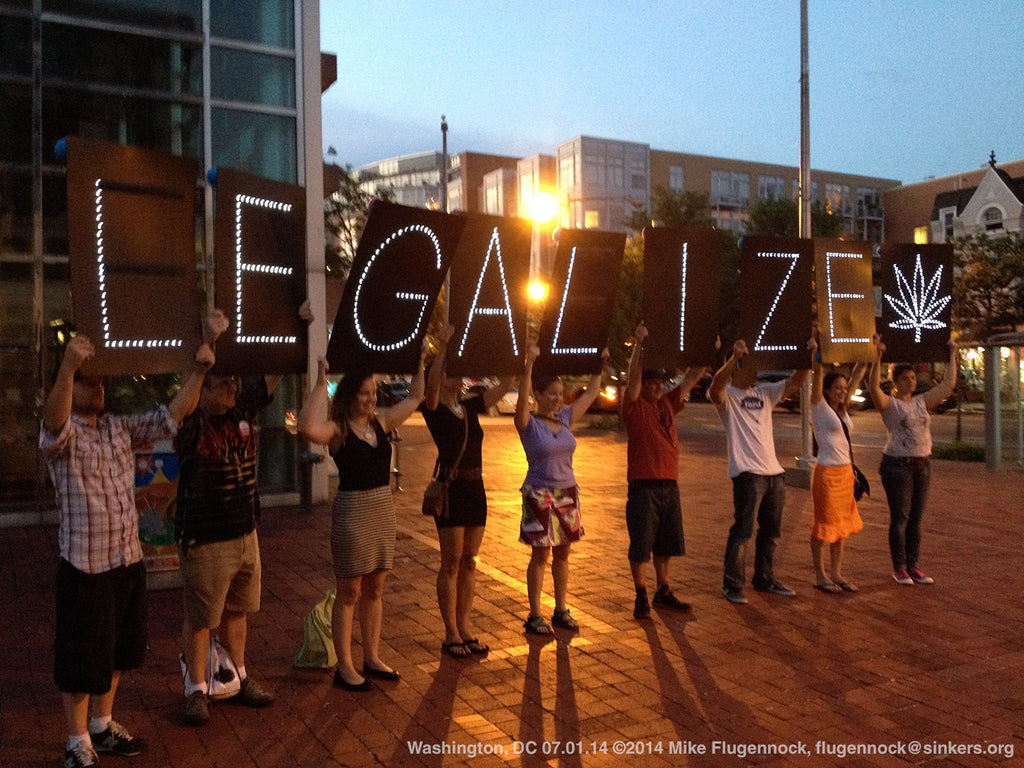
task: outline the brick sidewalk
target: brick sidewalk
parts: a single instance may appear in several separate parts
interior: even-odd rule
[[[518,542],[518,489],[526,465],[509,419],[487,421],[484,454],[491,513],[479,563],[475,625],[493,651],[485,660],[457,661],[439,655],[443,634],[433,592],[438,555],[434,525],[417,511],[435,453],[421,421],[403,427],[404,493],[397,495],[399,534],[396,564],[386,589],[382,656],[402,673],[402,681],[362,695],[334,689],[327,671],[294,670],[290,662],[300,643],[302,617],[331,584],[328,510],[267,509],[260,532],[264,561],[264,606],[250,625],[247,668],[279,693],[279,701],[263,711],[216,703],[210,724],[195,730],[180,724],[181,690],[177,643],[181,614],[179,589],[151,593],[151,651],[144,669],[124,676],[115,715],[151,743],[138,759],[103,758],[103,766],[198,766],[555,765],[554,758],[512,756],[514,742],[581,743],[589,755],[563,755],[557,765],[831,765],[837,757],[814,754],[817,741],[837,744],[1012,745],[1016,761],[1024,750],[1024,650],[1022,646],[1020,552],[1024,475],[1018,469],[991,473],[983,465],[935,462],[922,565],[938,579],[933,587],[899,587],[890,579],[886,538],[887,515],[875,454],[857,448],[876,494],[860,505],[866,528],[848,542],[845,574],[862,588],[858,595],[825,595],[815,592],[807,536],[812,511],[808,492],[790,488],[777,560],[780,577],[799,592],[795,600],[748,592],[749,606],[733,606],[720,597],[721,557],[732,511],[722,432],[709,408],[697,406],[682,416],[681,486],[689,556],[675,563],[676,592],[696,606],[691,617],[655,611],[651,621],[634,621],[623,515],[625,488],[625,438],[618,432],[583,431],[576,459],[588,536],[572,552],[569,601],[583,631],[547,644],[524,638],[526,548]],[[0,529],[1,582],[8,599],[0,635],[3,693],[0,709],[0,767],[58,765],[65,736],[58,694],[50,681],[55,528]],[[909,755],[848,758],[843,765],[1011,765],[994,757]],[[778,746],[803,741],[811,757],[709,755],[715,744]],[[408,742],[462,748],[460,755],[412,755]],[[509,756],[466,756],[466,747],[501,746]],[[616,741],[635,753],[661,747],[662,754],[612,755]],[[705,756],[668,755],[704,748]]]

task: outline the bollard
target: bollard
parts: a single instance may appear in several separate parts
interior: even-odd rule
[[[307,513],[311,511],[312,479],[312,466],[321,462],[323,458],[318,452],[307,450],[301,453],[299,457],[299,469],[300,473],[299,492],[299,508],[301,512]]]

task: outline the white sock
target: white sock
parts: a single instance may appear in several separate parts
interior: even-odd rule
[[[89,732],[98,734],[107,730],[112,719],[111,715],[101,717],[92,717],[89,721]]]
[[[244,665],[237,668],[238,675],[240,680],[244,680],[247,676]]]
[[[92,747],[91,735],[87,732],[83,734],[70,734],[67,743],[66,749],[71,750],[78,746],[85,746]]]
[[[185,697],[187,698],[196,692],[208,693],[208,687],[206,682],[203,680],[199,682],[191,684],[185,686]]]

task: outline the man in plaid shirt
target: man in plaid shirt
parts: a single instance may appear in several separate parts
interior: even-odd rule
[[[176,435],[177,425],[196,405],[206,370],[215,363],[212,342],[227,324],[222,314],[215,310],[207,320],[206,342],[197,350],[194,369],[186,376],[179,392],[168,405],[148,413],[122,416],[103,414],[105,395],[102,377],[83,375],[80,368],[95,355],[90,339],[79,334],[68,344],[53,387],[45,401],[39,445],[47,463],[59,499],[59,560],[56,588],[55,681],[61,692],[69,733],[64,768],[98,765],[96,751],[131,756],[143,751],[145,740],[133,737],[110,716],[121,671],[139,667],[144,659],[147,638],[145,573],[138,533],[138,518],[134,498],[134,447]]]

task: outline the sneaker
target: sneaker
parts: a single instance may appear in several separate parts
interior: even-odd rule
[[[893,572],[893,577],[896,582],[901,585],[913,585],[913,580],[910,576],[906,568],[899,568]]]
[[[230,699],[232,702],[255,708],[259,708],[267,706],[275,699],[275,695],[263,688],[255,681],[251,677],[246,677],[241,682],[239,692]]]
[[[184,722],[190,725],[199,725],[205,723],[210,719],[209,708],[209,700],[207,694],[201,691],[196,691],[188,696],[183,714]]]
[[[740,589],[732,589],[723,587],[722,592],[724,597],[731,603],[739,605],[747,604],[747,600],[742,590]]]
[[[146,741],[140,737],[132,737],[124,726],[112,720],[104,732],[90,734],[94,750],[99,753],[108,753],[126,757],[132,757],[140,754],[146,748]]]
[[[80,743],[71,748],[66,748],[64,760],[63,768],[94,768],[99,766],[99,761],[96,752],[92,746]]]
[[[688,611],[692,610],[692,606],[688,603],[680,600],[668,589],[662,590],[658,589],[652,601],[654,605],[661,606],[680,611]]]
[[[918,584],[934,584],[934,578],[927,576],[919,567],[915,566],[908,570],[908,574],[913,581]]]
[[[790,597],[795,596],[795,592],[776,580],[774,580],[765,586],[755,586],[755,591]]]
[[[648,601],[646,589],[642,590],[637,590],[634,607],[634,618],[639,619],[648,618],[651,612],[650,605]]]

